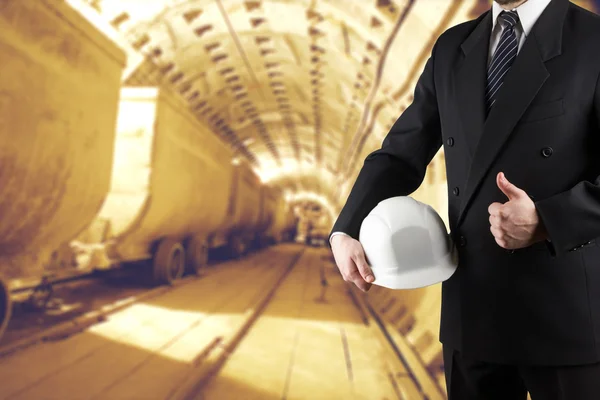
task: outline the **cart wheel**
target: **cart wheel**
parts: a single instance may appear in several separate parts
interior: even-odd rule
[[[51,299],[54,294],[52,285],[49,280],[48,276],[43,276],[40,284],[34,288],[33,292],[30,295],[26,304],[34,310],[44,310],[47,306]]]
[[[269,246],[269,237],[267,236],[259,236],[258,239],[256,239],[257,244],[259,249],[263,249]]]
[[[182,277],[185,270],[185,251],[182,244],[172,239],[167,238],[162,240],[159,245],[154,256],[153,264],[154,282],[160,284],[171,284],[173,281]]]
[[[0,339],[1,339],[5,331],[11,316],[12,312],[12,303],[9,290],[7,284],[0,278]]]
[[[200,275],[205,266],[208,264],[209,248],[206,240],[199,238],[190,238],[187,243],[186,248],[186,252],[187,260],[186,265],[189,271],[190,272],[196,275]]]
[[[232,237],[229,243],[229,246],[231,254],[234,258],[238,258],[243,256],[246,252],[247,248],[246,244],[242,238],[238,237]]]

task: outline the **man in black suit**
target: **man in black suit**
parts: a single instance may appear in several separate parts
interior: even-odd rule
[[[449,219],[451,236],[458,247],[459,265],[455,274],[442,284],[442,310],[440,339],[443,344],[446,381],[450,400],[475,399],[524,400],[528,390],[534,400],[556,399],[573,400],[600,399],[600,146],[600,18],[566,0],[496,0],[491,9],[476,19],[448,29],[437,40],[415,88],[413,103],[398,119],[379,148],[368,156],[330,235],[331,251],[344,278],[366,291],[374,280],[357,237],[363,219],[382,199],[412,193],[422,184],[426,168],[440,147],[444,145],[449,193]]]

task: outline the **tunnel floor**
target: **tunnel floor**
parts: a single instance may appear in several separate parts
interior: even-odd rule
[[[422,399],[414,383],[388,344],[374,333],[374,323],[366,324],[364,315],[324,248],[305,247],[297,244],[284,244],[252,254],[241,260],[229,261],[209,268],[203,276],[109,315],[106,320],[72,336],[36,345],[0,358],[0,398],[6,399],[221,399]]]
[[[310,249],[303,254],[301,261],[283,283],[259,319],[215,378],[193,398],[206,400],[229,399],[398,399],[397,390],[390,380],[389,350],[373,336],[370,328],[363,323],[361,314],[349,296],[345,283],[329,263],[325,264],[320,258],[326,252]],[[327,285],[323,286],[321,268],[325,270]],[[413,393],[405,398],[418,399],[418,393]]]

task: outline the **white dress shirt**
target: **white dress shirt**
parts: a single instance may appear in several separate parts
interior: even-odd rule
[[[539,17],[551,1],[552,0],[529,0],[512,10],[517,12],[519,16],[519,21],[515,27],[515,32],[519,44],[518,47],[518,51],[520,51],[528,35]],[[497,24],[498,16],[504,9],[497,3],[493,2],[492,9],[493,23],[490,40],[488,66],[492,59],[493,54],[496,49],[503,30],[501,24]]]
[[[516,8],[511,9],[519,14],[519,21],[515,27],[515,33],[519,42],[518,49],[519,53],[526,39],[539,17],[552,0],[528,0]],[[493,22],[490,40],[488,66],[492,59],[502,33],[503,27],[497,23],[498,15],[504,10],[499,4],[494,1],[492,7],[492,12]],[[330,242],[333,237],[340,234],[348,236],[345,232],[333,232],[330,238]]]

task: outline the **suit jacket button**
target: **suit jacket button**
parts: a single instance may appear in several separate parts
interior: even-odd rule
[[[453,137],[449,137],[446,142],[449,147],[452,147],[454,145],[454,141]]]
[[[458,243],[459,247],[465,247],[466,245],[466,239],[465,237],[461,235],[459,238]]]
[[[553,149],[550,147],[546,147],[542,149],[541,153],[544,158],[547,158],[551,156],[553,152]]]
[[[457,187],[456,186],[453,190],[453,194],[456,196],[458,196],[459,192],[459,188]]]

